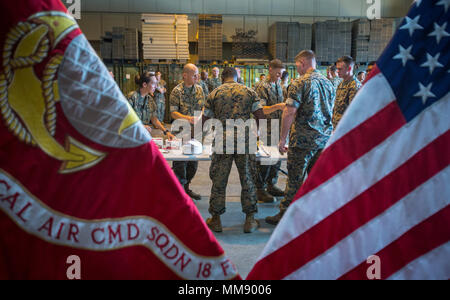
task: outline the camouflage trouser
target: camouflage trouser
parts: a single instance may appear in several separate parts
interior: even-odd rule
[[[213,183],[211,192],[209,212],[213,215],[220,215],[225,213],[226,189],[233,162],[234,160],[238,170],[242,189],[241,194],[241,199],[242,211],[247,214],[257,212],[257,206],[256,189],[253,181],[252,166],[254,162],[254,155],[235,154],[227,155],[213,154],[210,169],[210,177]]]
[[[159,98],[157,102],[156,100],[157,112],[156,110],[157,117],[160,122],[164,122],[165,114],[165,109],[166,107],[165,102],[165,98],[161,98],[160,100]]]
[[[288,175],[288,180],[285,192],[286,192],[286,196],[281,202],[280,206],[280,210],[286,210],[291,203],[300,188],[303,183],[307,173],[309,174],[312,168],[319,157],[321,153],[322,149],[311,150],[307,149],[303,149],[291,147],[288,152],[288,159],[287,163]]]
[[[271,165],[267,165],[263,164],[259,161],[254,163],[256,164],[254,173],[255,183],[258,190],[262,190],[266,189],[269,184],[274,186],[277,184],[279,176],[279,171],[281,167],[281,161],[275,164]],[[267,137],[266,146],[272,146],[270,131]],[[277,144],[273,145],[277,147]],[[270,126],[270,123],[267,125]]]
[[[255,184],[258,190],[262,190],[267,188],[268,185],[272,185],[274,186],[277,184],[279,175],[279,170],[281,166],[281,161],[274,165],[262,165],[260,161],[256,162],[255,175]]]
[[[184,186],[190,184],[196,173],[198,168],[198,162],[194,161],[179,162],[175,161],[174,160],[172,168],[180,183]]]

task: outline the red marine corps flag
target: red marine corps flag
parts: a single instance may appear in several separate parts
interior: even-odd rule
[[[450,279],[450,273],[450,96],[449,92],[450,80],[450,0],[416,0],[391,42],[378,61],[377,67],[355,98],[308,178],[276,229],[255,266],[247,279]]]
[[[58,0],[33,1],[29,0],[1,1],[0,38],[1,59],[0,75],[0,279],[67,279],[69,262],[79,261],[82,279],[237,279],[239,275],[203,221],[196,208],[184,192],[157,148],[75,22]]]

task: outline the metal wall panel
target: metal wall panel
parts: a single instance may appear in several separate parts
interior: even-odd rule
[[[127,25],[127,15],[125,14],[103,14],[102,17],[102,22],[103,20],[102,27],[103,31],[105,32],[107,31],[112,32],[112,28],[115,27],[126,27]]]
[[[313,16],[315,13],[315,2],[318,0],[295,0],[294,5],[294,14],[297,15]]]
[[[88,0],[82,0],[82,10],[88,12],[119,12],[142,13],[163,13],[194,14],[219,14],[254,15],[291,16],[295,15],[300,16],[357,17],[361,16],[365,17],[368,6],[367,0]],[[412,0],[381,0],[382,10],[382,17],[403,17],[407,12]]]
[[[249,14],[260,15],[271,15],[272,5],[272,0],[251,0],[249,4]]]
[[[202,13],[209,14],[222,14],[226,13],[226,1],[215,1],[217,0],[210,1],[206,1],[204,0],[204,2],[203,6],[204,12],[196,12],[200,14]],[[193,13],[195,12],[191,12],[189,13]]]
[[[340,1],[332,0],[315,0],[319,3],[317,3],[318,11],[318,16],[322,16],[333,17],[339,16],[339,11]]]
[[[223,2],[227,3],[226,4],[226,14],[237,15],[245,15],[249,14],[249,0],[228,0]]]
[[[223,16],[223,28],[224,42],[232,42],[232,38],[231,37],[236,33],[235,29],[238,28],[244,28],[244,18],[241,16]]]
[[[101,27],[102,23],[102,22],[99,21],[99,14],[95,13],[86,13],[82,16],[81,20],[78,20],[79,25],[82,29],[87,39],[90,40],[100,40],[100,37],[104,34]]]
[[[294,0],[279,0],[277,1],[272,1],[271,10],[271,15],[286,15],[290,16],[293,15],[294,7]]]
[[[112,11],[123,12],[127,12],[129,9],[129,1],[117,0],[110,0],[109,2],[110,8]]]
[[[361,1],[347,0],[339,0],[341,1],[339,13],[340,16],[352,16],[357,17],[366,14],[366,12],[368,7],[365,3],[365,6]]]

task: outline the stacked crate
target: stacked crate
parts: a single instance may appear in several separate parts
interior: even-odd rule
[[[392,19],[367,20],[363,19],[354,22],[353,29],[353,45],[352,54],[357,63],[364,63],[377,60],[384,50],[391,39],[396,25]]]
[[[115,59],[119,60],[124,58],[124,38],[125,28],[123,27],[113,27],[112,30],[112,58]]]
[[[362,20],[357,20],[353,22],[353,29],[352,52],[352,56],[357,63],[364,63],[369,61],[369,49],[371,26],[369,19],[360,19]]]
[[[271,54],[274,59],[276,58],[281,60],[284,62],[292,62],[301,50],[311,49],[312,31],[312,25],[308,24],[301,24],[297,22],[277,22],[270,27],[269,32],[269,49]]]
[[[188,26],[189,22],[187,15],[174,15],[152,14],[142,14],[142,33],[143,55],[143,59],[160,60],[174,60],[185,61],[189,59]]]
[[[311,49],[312,33],[312,25],[308,24],[290,23],[288,25],[288,34],[287,57],[287,62],[293,62],[298,53],[303,50],[307,50]]]
[[[269,29],[269,51],[273,58],[274,59],[279,59],[284,62],[286,62],[288,58],[288,24],[290,23],[284,22],[275,22]]]
[[[308,50],[312,49],[312,24],[304,24],[300,23],[299,26],[299,31],[300,35],[299,37],[298,52],[302,51],[303,50]]]
[[[139,34],[137,29],[126,28],[124,34],[124,58],[128,60],[135,60],[139,59]]]
[[[329,20],[331,21],[318,22],[313,25],[313,42],[317,59],[320,63],[331,64],[338,60],[341,57],[345,55],[351,55],[352,37],[352,22],[341,22],[334,20]]]
[[[199,60],[205,61],[222,60],[222,15],[199,15],[198,44],[198,50]]]
[[[393,35],[394,31],[394,23],[392,19],[381,19],[377,20],[371,20],[371,30],[369,46],[369,50],[368,61],[376,61],[382,53],[390,41]]]
[[[105,60],[111,60],[112,58],[112,32],[105,32],[105,36],[102,37],[100,48],[101,58]]]
[[[299,43],[300,45],[300,38],[299,40],[300,34],[300,28],[299,23],[288,23],[288,40],[287,57],[287,61],[293,61],[295,57],[298,53],[298,49],[300,48]]]

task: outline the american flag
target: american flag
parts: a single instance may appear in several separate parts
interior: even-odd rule
[[[381,279],[450,279],[450,273],[450,133],[449,66],[450,50],[450,0],[418,1],[413,3],[409,13],[398,29],[394,37],[378,61],[376,69],[370,74],[370,78],[355,98],[310,175],[276,229],[247,279],[368,279],[368,272],[372,262],[369,257],[378,256]]]

